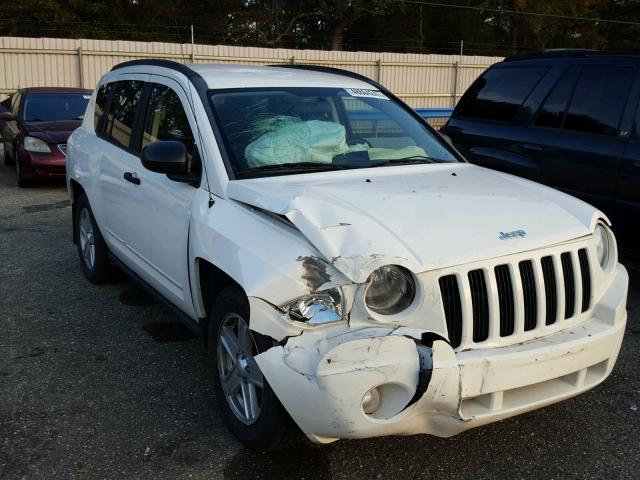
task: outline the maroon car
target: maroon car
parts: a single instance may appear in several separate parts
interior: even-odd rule
[[[0,120],[5,123],[2,134],[4,145],[4,160],[7,165],[15,164],[18,186],[25,187],[38,178],[64,178],[66,161],[66,143],[69,136],[81,123],[86,107],[91,95],[91,90],[72,88],[26,88],[17,91],[11,98],[11,108],[9,112],[0,113]]]

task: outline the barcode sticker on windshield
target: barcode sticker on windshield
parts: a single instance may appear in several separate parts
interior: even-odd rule
[[[352,88],[347,88],[344,90],[352,96],[357,97],[361,97],[374,98],[388,100],[388,97],[381,92],[377,90],[370,89]]]
[[[92,97],[90,95],[82,95],[85,100],[88,100]]]

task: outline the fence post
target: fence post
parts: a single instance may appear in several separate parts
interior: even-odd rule
[[[454,62],[454,77],[453,86],[452,103],[452,107],[455,107],[457,99],[458,89],[459,64],[459,62]]]
[[[84,79],[83,66],[82,47],[78,47],[77,50],[78,60],[78,64],[79,80],[80,88],[84,88]]]
[[[376,62],[376,80],[379,84],[381,80],[381,59],[378,59]]]

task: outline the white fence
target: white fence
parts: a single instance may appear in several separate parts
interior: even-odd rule
[[[361,73],[382,83],[413,107],[451,107],[481,71],[503,58],[474,56],[405,54],[365,52],[346,52],[201,45],[123,41],[78,39],[0,37],[0,99],[20,88],[35,86],[61,86],[93,88],[101,76],[117,63],[135,59],[158,58],[173,60],[178,62],[253,64],[303,63],[337,67]]]

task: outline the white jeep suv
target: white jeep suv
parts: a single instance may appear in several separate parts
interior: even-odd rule
[[[442,137],[384,87],[364,77],[336,69],[306,66],[182,65],[168,61],[152,60],[121,63],[101,79],[80,128],[68,140],[67,183],[73,206],[74,238],[85,275],[94,283],[106,282],[116,265],[167,303],[187,325],[207,339],[212,383],[229,428],[247,446],[261,450],[285,446],[300,430],[313,441],[424,433],[447,436],[566,399],[596,386],[610,374],[619,352],[626,321],[627,272],[618,264],[616,243],[605,215],[589,205],[555,190],[519,178],[468,164]]]

